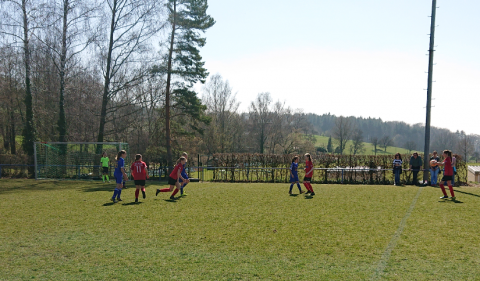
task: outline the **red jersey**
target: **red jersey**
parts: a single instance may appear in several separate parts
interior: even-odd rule
[[[170,175],[170,178],[177,180],[178,178],[177,173],[178,175],[178,171],[180,171],[180,173],[183,169],[183,165],[180,163],[178,163],[175,167]]]
[[[130,168],[131,171],[134,178],[134,180],[146,180],[146,170],[147,166],[145,162],[141,161],[135,161]]]
[[[305,176],[306,177],[312,177],[313,175],[313,163],[310,161],[306,161]]]
[[[454,172],[453,173],[452,160],[450,157],[447,157],[444,162],[444,169],[445,167],[444,174],[446,176],[453,176]]]

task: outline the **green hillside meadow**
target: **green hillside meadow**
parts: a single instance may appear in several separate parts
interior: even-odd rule
[[[384,151],[383,147],[377,146],[377,155],[393,155],[397,153],[398,152],[402,154],[407,154],[410,152],[406,149],[397,147],[388,147],[386,151]],[[329,137],[325,136],[320,136],[316,135],[316,142],[315,146],[318,147],[327,147]],[[365,150],[364,152],[359,155],[374,155],[375,153],[374,146],[370,143],[365,142],[364,144]],[[346,149],[344,150],[344,154],[350,154],[350,148],[352,144],[352,140],[348,141],[346,145]],[[333,147],[339,146],[335,143],[335,141],[332,137],[332,143]]]
[[[402,187],[380,186],[314,185],[315,197],[288,193],[288,184],[253,184],[191,183],[186,189],[188,196],[172,201],[166,193],[155,196],[155,190],[161,184],[151,181],[147,186],[147,197],[134,204],[134,187],[123,190],[123,202],[113,204],[110,199],[114,185],[96,182],[13,180],[1,179],[0,184],[0,259],[2,264],[0,280],[371,280],[476,280],[480,275],[480,245],[478,241],[480,189],[471,187],[457,189],[457,201],[439,199],[441,192],[437,188],[409,186]]]

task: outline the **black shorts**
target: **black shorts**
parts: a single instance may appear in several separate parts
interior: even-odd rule
[[[145,186],[145,182],[147,181],[144,180],[134,180],[135,185],[138,186],[136,185],[141,186]]]
[[[170,177],[168,179],[168,184],[171,185],[176,185],[177,181],[177,180]]]
[[[102,173],[104,174],[108,174],[108,167],[102,167]]]
[[[448,176],[444,175],[441,181],[442,182],[452,181],[453,180],[453,176]]]
[[[311,181],[311,177],[304,177],[303,180],[303,182],[310,182]]]

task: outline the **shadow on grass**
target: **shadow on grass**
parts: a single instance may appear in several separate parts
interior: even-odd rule
[[[125,206],[129,206],[142,204],[144,202],[131,202],[129,203],[124,203],[121,205]]]
[[[307,195],[306,194],[305,199],[313,199],[314,197],[315,196]]]
[[[477,197],[480,197],[480,195],[475,194],[467,192],[461,191],[456,189],[455,192],[458,193],[469,195]]]
[[[299,196],[299,194],[290,194],[290,197],[295,197]]]
[[[454,203],[459,204],[457,203],[463,204],[464,202],[457,200],[442,200],[437,202],[442,203]]]
[[[165,202],[177,203],[178,199],[164,199]]]
[[[117,204],[113,202],[108,202],[110,203],[106,203],[101,206],[111,206]]]

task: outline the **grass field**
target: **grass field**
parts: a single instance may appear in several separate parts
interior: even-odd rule
[[[383,147],[377,146],[377,155],[393,155],[397,153],[398,152],[402,154],[407,154],[410,152],[406,149],[397,147],[387,147],[387,151],[384,151]],[[325,147],[327,146],[329,137],[325,136],[320,136],[316,135],[316,147]],[[365,142],[364,144],[365,151],[359,155],[374,155],[375,151],[374,147],[371,143]],[[347,142],[346,147],[344,154],[350,154],[350,147],[352,146],[352,142],[351,140]],[[333,146],[335,147],[338,146],[334,143],[333,143]],[[332,143],[334,141],[332,138]]]
[[[109,202],[113,185],[91,182],[12,180],[0,180],[0,259],[1,263],[0,280],[270,280],[478,280],[480,276],[480,243],[477,238],[480,227],[480,188],[457,188],[457,202],[439,200],[440,190],[429,187],[421,187],[313,185],[317,196],[312,197],[287,195],[288,184],[244,184],[192,183],[186,188],[188,196],[175,201],[166,200],[170,194],[153,194],[158,185],[147,186],[147,198],[134,205],[134,188],[124,189],[122,196],[124,201],[116,204]]]

